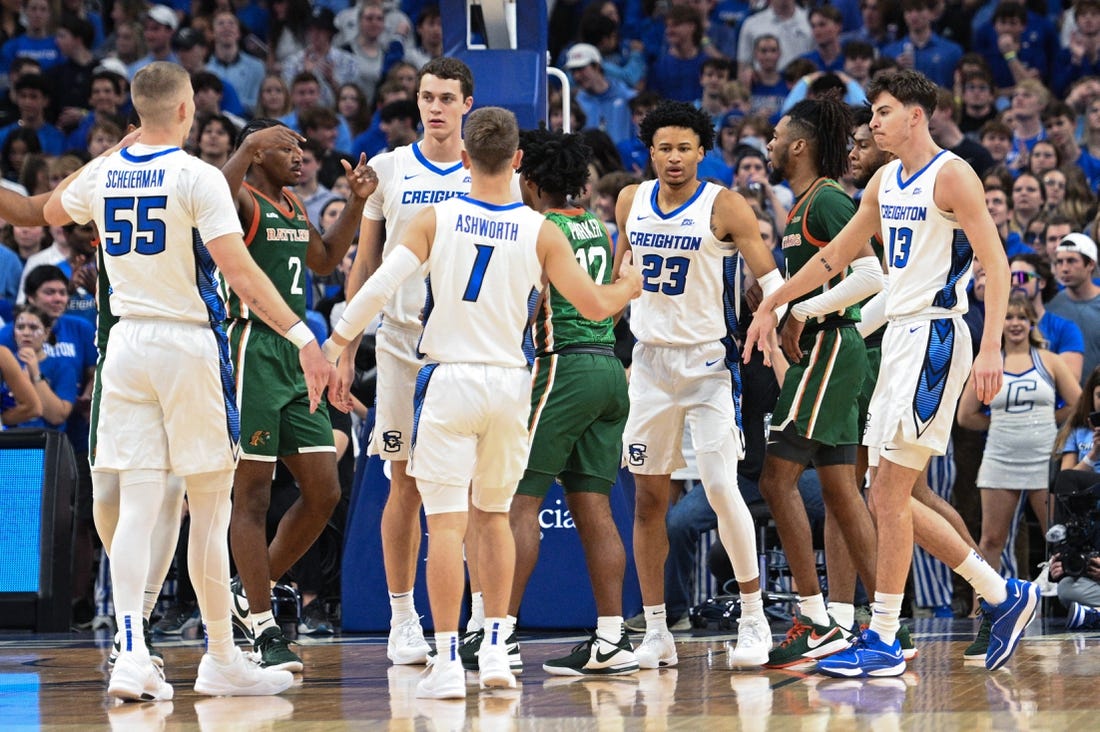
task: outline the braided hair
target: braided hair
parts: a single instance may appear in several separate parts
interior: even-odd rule
[[[839,180],[848,170],[848,142],[851,136],[852,119],[849,108],[843,102],[826,98],[800,101],[787,113],[790,125],[796,127],[798,136],[808,141],[816,149],[820,175]]]
[[[569,197],[578,196],[588,180],[589,173],[588,166],[592,159],[592,150],[578,134],[568,134],[540,129],[521,131],[519,148],[524,152],[518,172],[535,184],[541,191],[551,195]]]

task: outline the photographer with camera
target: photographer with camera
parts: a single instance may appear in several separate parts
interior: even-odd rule
[[[1060,446],[1062,472],[1055,483],[1056,517],[1059,523],[1051,527],[1046,538],[1054,545],[1048,573],[1051,580],[1058,583],[1058,598],[1068,610],[1067,628],[1100,629],[1100,536],[1100,477],[1097,473],[1096,462],[1100,457],[1100,368],[1096,368],[1087,378],[1077,405],[1059,433],[1055,446]]]

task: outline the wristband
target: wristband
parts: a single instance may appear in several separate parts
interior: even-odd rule
[[[285,332],[284,337],[292,343],[300,350],[311,342],[315,340],[313,333],[307,324],[303,321],[299,320]]]
[[[1081,463],[1087,465],[1091,469],[1095,470],[1095,461],[1091,459],[1086,456],[1080,460]]]
[[[335,365],[344,349],[344,347],[339,346],[329,337],[322,345],[322,351],[327,360],[332,364]]]
[[[1017,54],[1018,53],[1014,52],[1003,53],[1003,57],[1006,62],[1011,62],[1017,58]]]

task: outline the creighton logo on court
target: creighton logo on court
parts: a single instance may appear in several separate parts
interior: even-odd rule
[[[628,446],[628,461],[630,465],[636,466],[640,466],[644,464],[647,458],[647,445],[643,443],[633,443]]]
[[[249,445],[253,447],[258,447],[266,445],[271,435],[269,431],[258,430],[252,434],[249,440]]]

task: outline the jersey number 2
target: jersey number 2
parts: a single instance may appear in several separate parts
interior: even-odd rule
[[[151,215],[156,211],[165,209],[167,205],[167,196],[146,196],[144,197],[118,197],[105,199],[103,240],[105,253],[110,256],[120,256],[128,253],[132,250],[141,255],[153,255],[165,251],[166,225],[163,219]]]

